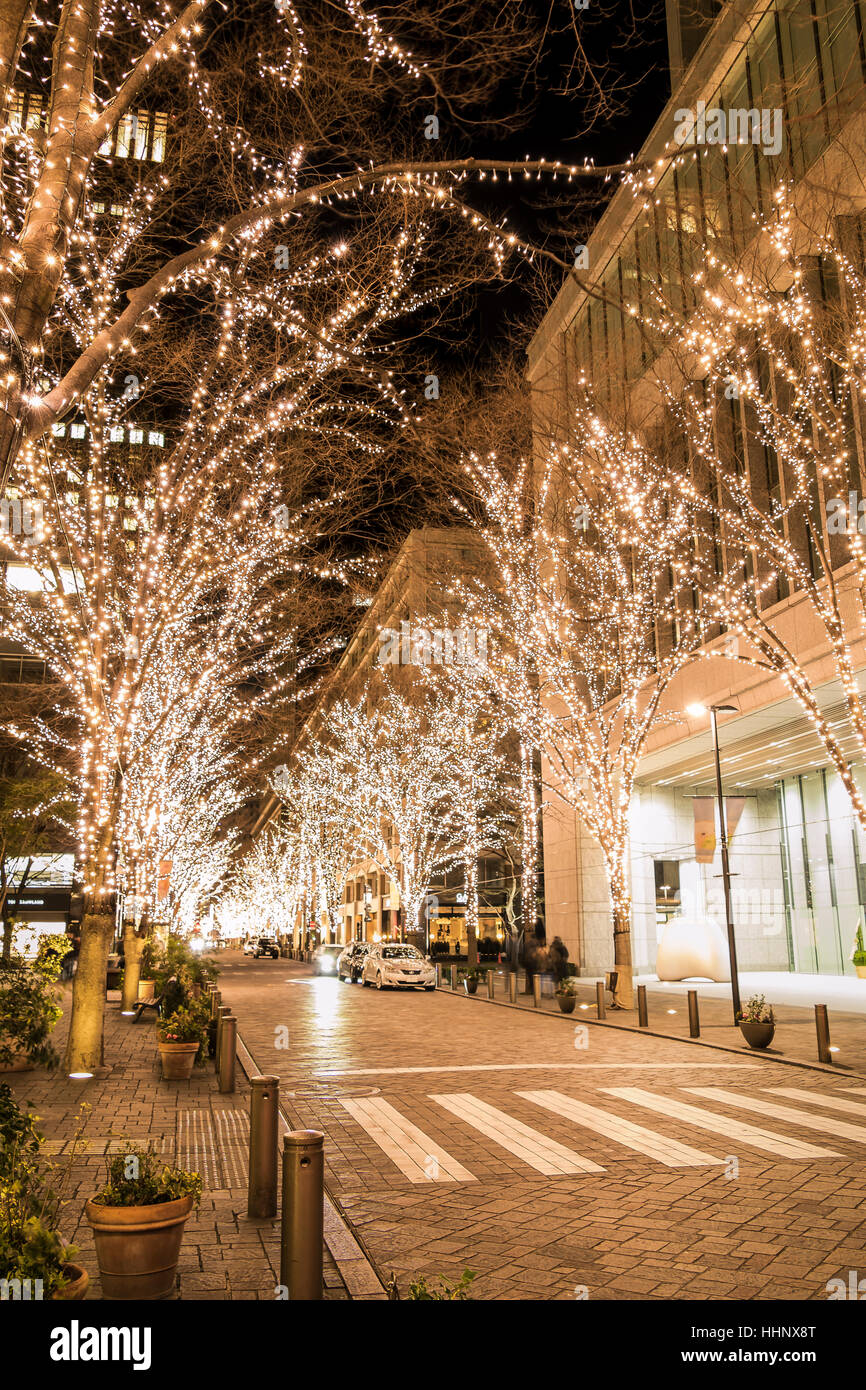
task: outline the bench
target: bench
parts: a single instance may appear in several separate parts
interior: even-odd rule
[[[139,1000],[136,1005],[133,1023],[138,1023],[140,1020],[144,1011],[148,1009],[159,1011],[164,998],[164,993],[151,1000]]]

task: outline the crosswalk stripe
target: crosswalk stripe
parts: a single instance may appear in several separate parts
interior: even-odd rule
[[[603,1088],[607,1094],[633,1102],[646,1108],[704,1129],[716,1132],[783,1157],[797,1158],[843,1157],[837,1153],[756,1127],[714,1112],[710,1112],[674,1099],[660,1096],[634,1087]]]
[[[554,1113],[607,1137],[626,1147],[655,1159],[670,1167],[718,1165],[725,1161],[638,1125],[611,1113],[586,1104],[554,1090],[518,1091],[519,1096]]]
[[[866,1117],[866,1103],[847,1100],[839,1093],[832,1095],[793,1088],[778,1087],[774,1088],[765,1088],[769,1093],[787,1097],[791,1099],[812,1104],[824,1108],[843,1111]]]
[[[404,1175],[414,1182],[440,1181],[474,1181],[475,1177],[420,1129],[407,1120],[385,1100],[376,1097],[340,1101],[344,1108],[391,1159]]]
[[[569,1174],[580,1172],[603,1172],[605,1168],[576,1153],[527,1125],[468,1093],[432,1094],[431,1099],[539,1172],[546,1175]]]
[[[706,1087],[683,1087],[690,1093],[748,1110],[753,1110],[807,1128],[830,1134],[833,1138],[842,1137],[866,1144],[866,1128],[836,1118],[818,1116],[792,1107],[774,1103],[759,1097],[741,1097],[722,1088]]]

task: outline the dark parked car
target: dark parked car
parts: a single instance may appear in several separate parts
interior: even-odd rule
[[[346,979],[356,983],[360,978],[364,957],[370,949],[372,943],[359,940],[353,940],[345,948],[340,955],[337,962],[337,977]]]
[[[253,957],[257,958],[265,956],[269,956],[275,958],[279,958],[279,946],[275,937],[264,936],[259,938],[256,944]]]

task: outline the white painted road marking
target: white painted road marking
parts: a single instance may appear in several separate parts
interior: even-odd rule
[[[627,1148],[644,1154],[670,1167],[723,1165],[725,1160],[708,1154],[633,1123],[616,1115],[589,1105],[558,1092],[550,1090],[516,1092],[523,1098],[613,1140]]]
[[[404,1174],[413,1182],[430,1182],[475,1181],[474,1176],[416,1126],[410,1123],[388,1102],[379,1098],[343,1099],[340,1103]]]
[[[468,1093],[454,1094],[436,1094],[428,1097],[539,1172],[546,1175],[574,1174],[580,1172],[605,1172],[603,1167],[563,1146],[547,1136]]]
[[[606,1093],[642,1106],[656,1112],[701,1128],[719,1133],[777,1155],[790,1158],[803,1158],[844,1157],[838,1153],[764,1130],[714,1112],[709,1112],[671,1098],[659,1096],[638,1088],[617,1087],[604,1089]]]
[[[754,1069],[758,1064],[749,1061],[733,1063],[684,1061],[680,1062],[582,1062],[578,1063],[548,1062],[492,1063],[376,1067],[319,1070],[312,1073],[315,1077],[336,1076],[385,1075],[400,1075],[454,1072],[553,1070],[620,1070],[643,1069],[653,1070],[686,1069]]]
[[[819,1116],[788,1106],[777,1104],[758,1097],[740,1097],[721,1088],[705,1087],[683,1087],[690,1093],[723,1103],[769,1115],[809,1129],[817,1130],[834,1138],[842,1137],[866,1144],[866,1128],[832,1117]]]
[[[817,1092],[802,1090],[795,1088],[775,1087],[766,1089],[769,1093],[787,1097],[794,1100],[811,1103],[820,1107],[844,1111],[866,1117],[866,1102],[855,1102],[844,1098],[848,1093],[835,1093],[831,1095]]]

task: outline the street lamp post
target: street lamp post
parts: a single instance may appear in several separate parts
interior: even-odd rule
[[[713,743],[718,811],[720,828],[721,861],[731,979],[732,1001],[735,1025],[738,1021],[741,1008],[732,903],[727,831],[721,773],[717,717],[719,713],[737,713],[737,707],[732,705],[711,705],[709,709]],[[695,714],[705,712],[704,706],[691,706],[689,712]]]

